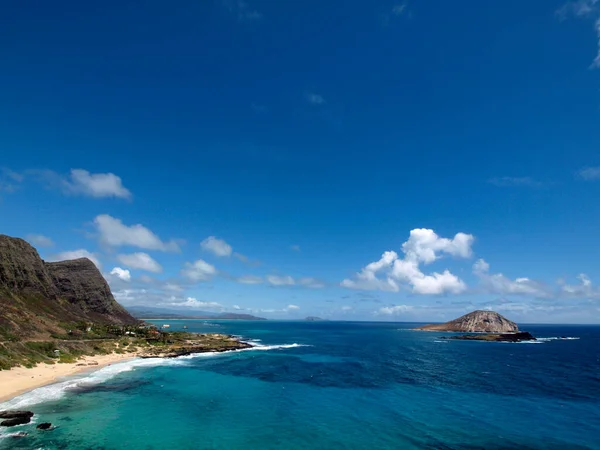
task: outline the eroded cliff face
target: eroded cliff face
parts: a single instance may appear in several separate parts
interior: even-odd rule
[[[477,310],[462,316],[454,320],[441,324],[435,324],[423,326],[417,329],[428,331],[474,332],[499,333],[505,333],[518,332],[518,328],[517,324],[507,319],[498,313],[491,311]]]
[[[138,322],[123,307],[116,302],[105,279],[93,263],[88,258],[52,263],[45,263],[34,248],[24,240],[0,234],[0,339],[30,337],[34,338],[53,333],[65,332],[58,324],[68,322],[83,321],[118,324],[132,324]]]
[[[44,264],[51,276],[59,297],[66,300],[74,307],[94,321],[108,321],[112,323],[135,323],[136,321],[114,298],[108,284],[93,262],[85,258]]]

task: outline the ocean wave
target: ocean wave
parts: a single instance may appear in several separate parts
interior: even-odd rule
[[[578,340],[581,338],[579,337],[546,337],[544,338],[537,338],[537,340],[545,342],[549,341],[560,340]]]
[[[248,351],[263,351],[294,348],[306,346],[302,344],[265,345],[253,343],[254,347],[223,352],[215,352],[199,353],[173,358],[138,358],[123,362],[113,364],[84,375],[76,375],[64,381],[40,387],[0,404],[0,410],[22,409],[31,407],[32,405],[60,399],[69,391],[82,387],[99,384],[105,382],[121,373],[132,371],[138,368],[164,366],[184,366],[190,364],[190,359],[208,358],[232,353]]]

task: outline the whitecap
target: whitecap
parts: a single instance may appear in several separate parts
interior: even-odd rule
[[[578,340],[581,338],[579,337],[546,337],[544,338],[536,338],[540,341],[546,342],[550,341],[561,340]]]

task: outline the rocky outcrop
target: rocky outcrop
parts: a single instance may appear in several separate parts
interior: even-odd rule
[[[36,426],[36,429],[41,430],[48,430],[53,429],[52,424],[48,422],[44,422],[46,423],[42,423]]]
[[[105,279],[93,263],[88,258],[52,263],[45,263],[34,248],[24,240],[0,234],[0,341],[17,339],[21,337],[36,338],[65,332],[59,323],[76,322],[89,322],[124,325],[138,323],[121,305],[116,302]]]
[[[10,427],[18,425],[26,424],[30,422],[33,415],[33,413],[29,411],[2,411],[0,414],[0,418],[7,419],[0,422],[0,426]]]
[[[500,342],[513,342],[530,341],[534,341],[537,339],[528,332],[515,332],[517,333],[497,334],[476,334],[456,336],[447,337],[443,337],[440,339],[463,340],[475,340],[479,341]]]
[[[34,415],[34,413],[30,411],[29,411],[8,410],[10,411],[0,411],[0,419],[4,419],[23,418],[25,417],[30,418]]]
[[[496,312],[490,311],[477,310],[462,316],[454,320],[441,324],[426,325],[416,329],[427,331],[471,332],[494,333],[514,333],[519,331],[517,324],[507,319]]]

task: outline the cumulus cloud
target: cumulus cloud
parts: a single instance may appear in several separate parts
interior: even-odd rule
[[[537,297],[548,297],[550,294],[546,288],[542,284],[525,277],[520,277],[513,280],[509,279],[501,273],[489,274],[490,266],[484,259],[478,259],[473,266],[473,273],[479,278],[485,292],[503,295],[527,295]]]
[[[600,166],[596,166],[598,167],[587,167],[582,169],[577,172],[578,176],[584,180],[589,181],[600,180]]]
[[[378,310],[379,315],[380,314],[387,315],[395,315],[408,312],[412,310],[413,308],[412,306],[406,305],[396,305],[394,306],[383,307]]]
[[[97,198],[108,197],[114,197],[126,199],[130,199],[132,195],[130,191],[123,186],[121,178],[112,173],[101,173],[93,174],[86,170],[80,169],[72,169],[70,175],[70,179],[64,180],[64,185],[66,190],[71,193],[84,195]]]
[[[72,260],[82,258],[87,258],[93,262],[100,271],[102,267],[99,259],[96,254],[92,253],[85,249],[78,249],[74,250],[61,252],[52,256],[48,261],[57,261]]]
[[[261,277],[250,275],[245,275],[236,279],[237,282],[244,284],[259,284],[263,283],[263,279]]]
[[[26,236],[27,241],[31,243],[32,245],[40,247],[50,247],[54,246],[54,242],[50,238],[40,234],[30,234]]]
[[[203,250],[214,254],[214,255],[222,257],[227,256],[231,256],[232,252],[232,248],[225,240],[219,239],[214,236],[210,236],[203,240],[200,245]]]
[[[131,199],[132,195],[130,191],[124,187],[121,178],[112,173],[90,173],[89,171],[81,169],[72,169],[68,176],[49,170],[30,169],[26,170],[22,173],[17,173],[4,168],[0,173],[0,188],[4,187],[6,191],[12,191],[27,178],[32,179],[42,184],[51,189],[57,189],[68,195],[80,195],[95,198],[104,198],[111,197],[127,199]]]
[[[403,284],[408,285],[414,294],[441,294],[450,293],[457,294],[466,291],[466,284],[447,270],[440,273],[435,272],[429,275],[424,274],[420,268],[420,264],[429,264],[439,259],[445,254],[460,258],[469,258],[472,254],[472,246],[474,238],[471,234],[457,233],[453,239],[441,238],[431,229],[412,229],[409,238],[402,246],[404,257],[400,258],[395,251],[385,251],[380,259],[365,266],[353,279],[346,279],[342,281],[341,286],[355,289],[398,292]]]
[[[135,269],[144,270],[149,272],[158,273],[162,272],[162,268],[160,264],[151,257],[151,256],[146,253],[140,252],[129,254],[121,254],[117,255],[117,260],[126,266]]]
[[[126,270],[119,267],[115,267],[111,270],[110,274],[115,276],[121,280],[124,281],[129,282],[131,279],[131,275],[129,270]]]
[[[291,304],[287,306],[287,309],[291,311],[294,310],[299,310],[300,308],[299,306],[292,304]]]
[[[208,263],[203,260],[198,260],[192,263],[187,262],[181,272],[182,275],[192,281],[207,281],[217,274],[216,268],[212,265]]]
[[[270,284],[274,286],[292,285],[296,284],[295,283],[294,279],[290,276],[283,276],[269,275],[267,276],[266,277],[266,281]]]
[[[175,241],[164,242],[155,234],[152,231],[140,224],[128,226],[124,224],[121,220],[106,214],[96,216],[94,223],[98,232],[100,242],[106,245],[115,247],[122,246],[131,246],[149,250],[170,251],[180,251],[179,247]]]

